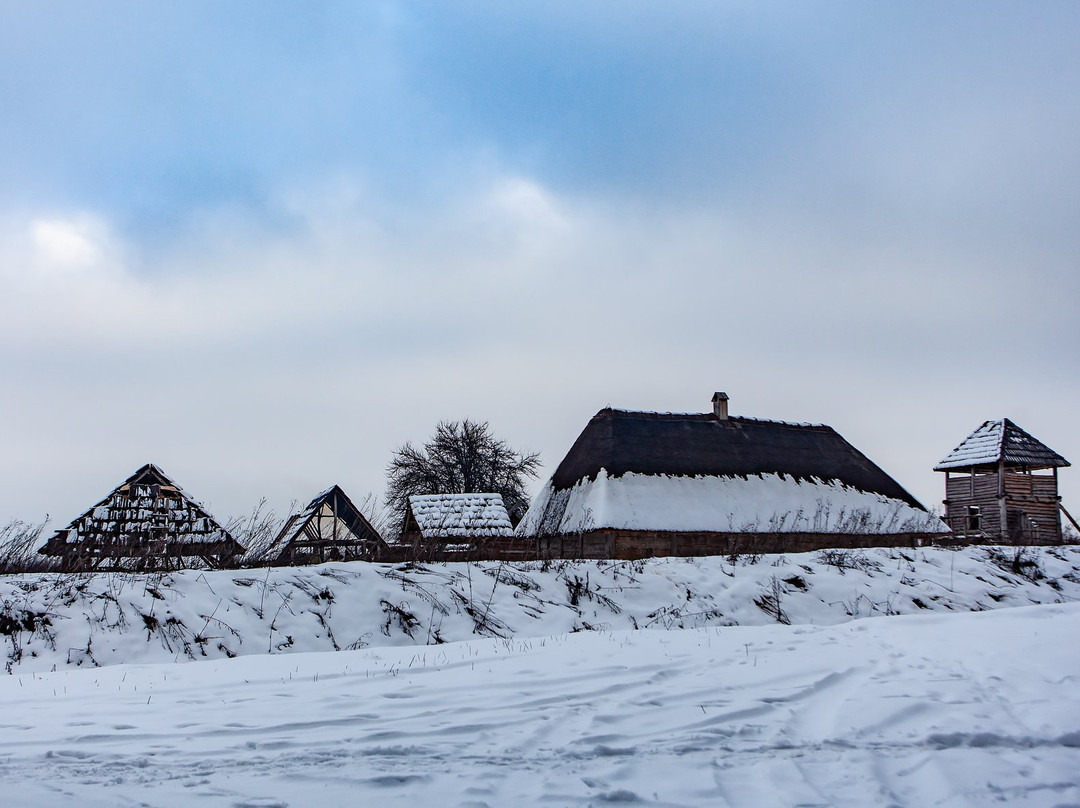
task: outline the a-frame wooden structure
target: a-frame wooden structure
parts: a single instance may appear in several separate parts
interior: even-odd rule
[[[155,465],[147,463],[105,498],[76,519],[67,527],[56,532],[39,552],[59,558],[64,571],[126,570],[160,571],[190,568],[216,568],[234,566],[244,549],[204,508]]]
[[[302,512],[290,516],[275,539],[261,559],[263,563],[282,566],[322,563],[328,561],[375,560],[386,547],[384,540],[339,486],[335,485],[314,498]]]

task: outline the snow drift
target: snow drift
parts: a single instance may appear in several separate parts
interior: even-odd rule
[[[612,562],[385,564],[354,562],[295,568],[137,575],[123,573],[7,576],[0,580],[0,652],[8,672],[209,659],[249,655],[344,650],[378,646],[431,645],[480,637],[525,638],[593,630],[692,628],[775,623],[834,624],[865,616],[982,610],[1080,599],[1080,548],[967,548],[954,551],[945,548],[840,550],[782,556],[744,556],[734,561],[720,557]]]

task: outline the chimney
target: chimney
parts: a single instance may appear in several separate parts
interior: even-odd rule
[[[724,392],[715,392],[712,398],[713,411],[717,418],[721,420],[728,420],[728,404],[729,396]]]

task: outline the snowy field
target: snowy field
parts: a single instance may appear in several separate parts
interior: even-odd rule
[[[834,626],[719,626],[671,631],[602,631],[529,638],[484,638],[425,647],[373,647],[341,652],[256,655],[190,664],[131,664],[0,677],[0,802],[5,806],[258,806],[599,806],[616,803],[668,806],[1080,806],[1080,603],[968,613],[938,613],[852,621]]]
[[[127,574],[6,576],[0,580],[0,649],[8,674],[0,674],[0,806],[226,806],[230,808],[365,805],[456,806],[640,804],[698,806],[1080,806],[1080,547],[883,549],[776,556],[539,564],[330,564],[314,567],[140,576]]]

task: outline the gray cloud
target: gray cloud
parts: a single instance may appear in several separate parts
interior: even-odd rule
[[[761,6],[736,4],[641,7],[615,15],[564,5],[502,9],[465,4],[446,12],[387,3],[358,11],[332,5],[322,12],[169,11],[170,17],[73,10],[65,21],[22,8],[0,34],[0,135],[9,146],[0,158],[0,369],[6,391],[0,398],[0,516],[71,518],[144,461],[155,460],[220,513],[245,511],[264,494],[280,509],[335,481],[357,494],[382,488],[382,471],[396,444],[425,438],[440,418],[481,417],[516,445],[542,451],[550,472],[592,413],[604,405],[702,411],[714,389],[727,389],[738,414],[829,422],[930,505],[941,497],[931,466],[985,418],[1008,415],[1068,457],[1077,455],[1071,409],[1077,395],[1080,178],[1075,7],[895,5]],[[1065,504],[1080,499],[1080,484],[1064,472]]]
[[[251,232],[240,242],[228,227],[190,253],[169,256],[170,272],[148,280],[107,262],[59,277],[24,260],[23,294],[2,306],[3,344],[22,343],[0,354],[4,376],[23,380],[20,395],[6,396],[1,414],[13,458],[32,458],[33,472],[9,461],[1,481],[13,516],[51,511],[66,519],[138,464],[153,459],[224,513],[242,511],[264,494],[279,508],[335,480],[353,491],[381,490],[383,468],[396,444],[423,438],[440,418],[482,417],[517,444],[542,451],[550,472],[592,412],[604,405],[680,410],[705,409],[713,387],[729,389],[736,412],[766,417],[830,422],[930,503],[939,497],[931,465],[985,417],[1031,412],[1029,427],[1067,423],[1061,402],[1031,399],[1076,388],[1053,359],[1024,362],[1021,353],[1041,354],[1041,314],[1009,330],[1009,349],[958,367],[953,350],[1015,302],[1015,289],[993,285],[973,297],[958,275],[976,284],[981,268],[956,265],[951,257],[868,245],[859,252],[829,234],[786,229],[786,239],[773,239],[773,223],[734,218],[721,211],[605,206],[556,195],[522,178],[505,178],[404,235],[367,217],[353,201],[293,213],[310,224],[299,238],[275,239]],[[994,358],[1017,355],[1013,385],[993,385]],[[1068,456],[1067,434],[1040,435]],[[934,281],[944,264],[949,283]],[[878,262],[867,278],[867,254]]]

